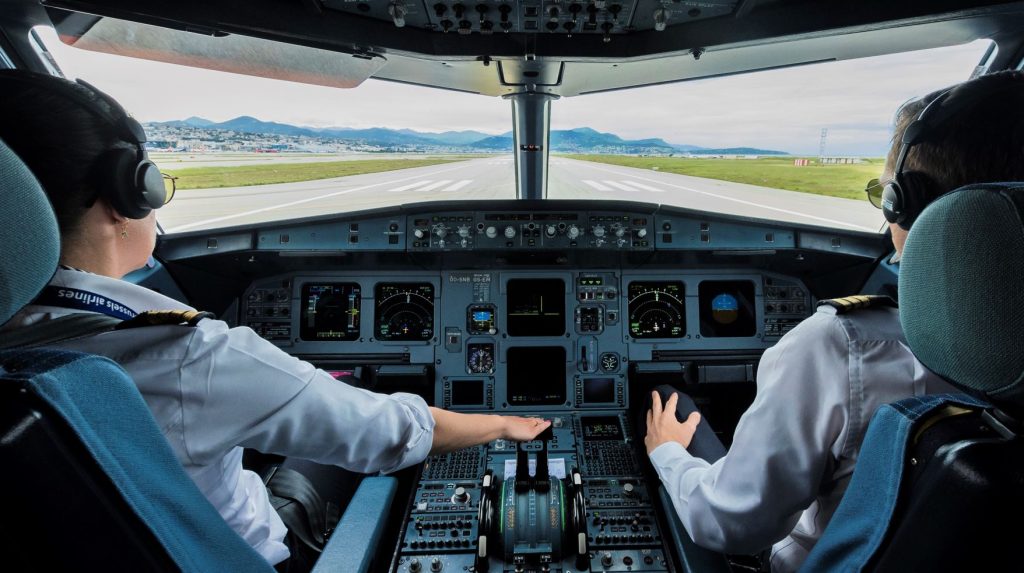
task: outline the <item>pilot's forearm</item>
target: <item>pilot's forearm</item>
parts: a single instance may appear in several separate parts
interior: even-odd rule
[[[505,417],[496,415],[463,414],[432,407],[430,409],[435,421],[431,454],[440,454],[479,444],[483,444],[504,436],[506,432],[506,422]]]

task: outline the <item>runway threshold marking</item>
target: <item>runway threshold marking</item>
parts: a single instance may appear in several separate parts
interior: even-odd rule
[[[423,180],[414,183],[395,188],[388,191],[391,192],[398,192],[407,191],[421,186],[427,184],[431,183],[431,180]]]
[[[583,180],[583,184],[584,183],[590,186],[599,191],[612,191],[612,188],[607,187],[602,184],[592,180]]]
[[[609,180],[605,180],[604,183],[605,184],[619,190],[629,192],[637,192],[638,190],[622,183],[614,181]]]
[[[456,191],[464,187],[472,182],[474,180],[461,180],[446,188],[441,191],[446,192]]]
[[[633,181],[626,181],[622,182],[634,187],[651,192],[658,193],[663,193],[666,192],[662,189],[657,188],[644,184]]]
[[[878,228],[871,228],[860,225],[786,209],[762,204],[715,193],[700,190],[685,186],[616,171],[597,166],[588,165],[586,168],[628,177],[675,188],[694,193],[717,198],[763,209],[797,216],[841,226],[872,232],[877,232]]]
[[[423,192],[432,191],[439,188],[452,182],[452,180],[442,180],[430,184],[426,186],[418,188],[417,191]]]
[[[361,186],[281,204],[273,205],[267,207],[190,223],[166,230],[167,233],[177,232],[204,225],[280,209],[356,192],[378,187],[392,185],[422,178],[422,173],[417,176],[413,176]],[[466,166],[459,166],[431,172],[431,176],[461,169]]]

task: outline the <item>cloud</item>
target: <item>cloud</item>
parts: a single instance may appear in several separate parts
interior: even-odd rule
[[[828,128],[829,153],[848,155],[883,155],[888,148],[889,128],[895,109],[906,100],[966,79],[989,45],[980,41],[961,46],[815,65],[561,99],[552,103],[552,129],[568,129],[585,126],[631,139],[658,137],[674,143],[715,147],[752,146],[816,155],[822,128]],[[410,128],[424,131],[475,130],[498,134],[511,129],[511,105],[501,99],[372,80],[351,91],[251,77],[82,51],[62,44],[51,29],[39,29],[42,39],[69,77],[81,77],[111,94],[141,121],[160,121],[199,116],[219,122],[246,114],[265,120],[318,127],[373,127]]]

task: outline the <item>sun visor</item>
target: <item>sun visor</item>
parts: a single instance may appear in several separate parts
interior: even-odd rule
[[[355,88],[386,64],[386,58],[375,54],[347,54],[233,34],[201,33],[173,29],[122,20],[74,14],[63,18],[52,18],[60,39],[65,43],[79,49],[253,76],[338,88]]]

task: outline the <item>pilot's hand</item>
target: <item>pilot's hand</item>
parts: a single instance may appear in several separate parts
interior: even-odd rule
[[[538,418],[532,418],[513,416],[501,416],[505,423],[502,437],[509,440],[518,441],[529,441],[534,439],[543,431],[549,427],[551,423],[549,420],[545,420]]]
[[[652,395],[652,408],[647,415],[647,434],[645,438],[645,443],[648,454],[662,444],[672,441],[678,442],[685,447],[689,446],[701,418],[698,412],[691,413],[687,419],[681,423],[676,419],[676,408],[678,400],[678,395],[674,393],[662,407],[661,395],[655,391]]]

